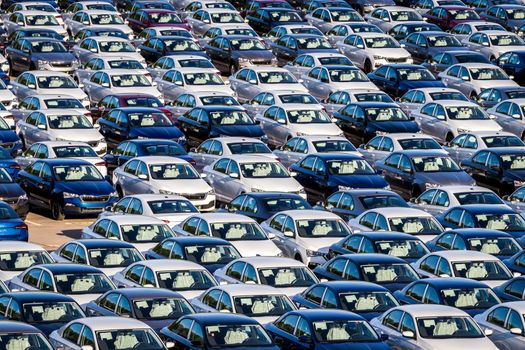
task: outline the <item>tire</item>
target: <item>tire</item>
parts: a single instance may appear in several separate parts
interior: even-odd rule
[[[27,150],[27,146],[24,138],[22,135],[19,135],[20,141],[21,139],[22,147],[25,150]]]
[[[453,134],[449,133],[446,135],[445,142],[449,142],[453,140],[454,137]]]
[[[470,94],[469,98],[474,101],[477,99],[477,93],[476,95],[475,91],[472,91]]]
[[[301,256],[298,254],[296,254],[294,258],[296,261],[303,262]]]
[[[372,67],[371,62],[367,59],[364,64],[364,72],[366,73],[370,73],[372,71]]]
[[[65,216],[62,204],[57,200],[56,199],[51,201],[51,214],[53,219],[59,221],[61,221],[65,219]]]

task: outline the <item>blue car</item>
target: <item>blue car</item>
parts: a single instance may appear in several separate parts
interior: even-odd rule
[[[73,320],[86,317],[82,309],[73,298],[59,293],[38,291],[18,292],[12,292],[0,295],[0,304],[8,306],[6,314],[0,316],[0,320],[9,320],[25,322],[36,327],[47,336],[64,325]]]
[[[9,150],[0,146],[0,168],[4,168],[9,174],[11,177],[16,178],[17,175],[20,170],[20,166],[15,160],[12,155],[11,150]]]
[[[5,203],[9,204],[16,213],[20,218],[24,219],[28,216],[29,208],[28,198],[26,193],[21,187],[18,183],[16,183],[13,177],[11,177],[5,169],[0,168],[0,197]]]
[[[466,278],[430,278],[414,282],[410,284],[401,290],[393,293],[401,304],[437,304],[446,305],[460,309],[473,316],[483,312],[487,309],[501,302],[492,289],[484,283]]]
[[[258,322],[247,316],[237,314],[223,313],[202,313],[183,316],[168,326],[161,329],[160,334],[162,338],[175,343],[175,349],[199,350],[204,349],[230,349],[234,348],[240,350],[279,350],[266,331]],[[203,335],[196,337],[187,337],[190,332],[190,327],[192,334]]]
[[[522,250],[512,256],[502,260],[503,263],[513,272],[518,272],[525,275],[525,251],[523,250]]]
[[[261,36],[269,32],[272,28],[283,25],[305,24],[307,23],[299,14],[296,10],[285,8],[276,8],[266,7],[257,9],[254,13],[247,16],[245,20],[254,31]]]
[[[513,301],[520,301],[525,300],[525,276],[519,276],[506,281],[500,285],[492,289],[501,300],[502,302]]]
[[[0,200],[0,240],[28,241],[28,227],[25,223],[17,214],[11,207],[10,205]]]
[[[508,233],[514,237],[519,242],[522,247],[525,247],[525,221],[521,215],[509,207],[496,205],[482,204],[472,204],[457,206],[449,209],[442,214],[435,217],[444,228],[454,229],[463,228],[480,228],[503,231]]]
[[[22,151],[22,142],[21,140],[14,130],[13,131],[3,118],[0,118],[0,146],[3,148],[8,150],[12,156],[18,156]]]
[[[190,303],[178,293],[170,290],[158,288],[123,288],[116,290],[108,291],[103,295],[85,305],[85,309],[88,316],[114,316],[131,317],[139,320],[145,323],[157,332],[164,327],[167,326],[182,316],[195,313]],[[117,307],[113,300],[119,300],[119,304],[129,305],[128,308]],[[108,307],[108,305],[113,305],[113,307]]]
[[[323,201],[333,193],[339,190],[346,190],[358,188],[366,188],[387,189],[388,185],[384,178],[377,174],[375,170],[361,157],[353,154],[343,154],[325,153],[308,155],[299,162],[294,164],[289,167],[290,171],[296,173],[295,178],[304,188],[309,200],[314,203],[317,201]]]
[[[408,284],[421,278],[416,271],[407,262],[400,258],[381,254],[347,254],[335,257],[323,264],[316,267],[313,271],[319,279],[336,280],[350,280],[365,281],[375,283],[384,287],[391,291],[402,289]]]
[[[316,310],[301,310],[288,312],[272,323],[266,324],[266,329],[281,349],[300,349],[333,350],[345,349],[350,350],[390,350],[389,346],[383,342],[389,336],[378,334],[368,322],[361,316],[347,311],[314,309]],[[297,324],[296,327],[290,326]]]
[[[57,159],[38,160],[31,164],[19,173],[17,181],[27,194],[29,203],[35,206],[50,209],[52,218],[56,220],[63,220],[67,214],[97,214],[103,211],[106,206],[110,206],[118,200],[118,194],[111,185],[104,178],[95,166],[86,161],[76,159],[56,158]]]
[[[407,262],[412,263],[429,253],[429,250],[423,241],[414,235],[396,232],[367,232],[365,233],[355,233],[344,238],[340,241],[330,246],[327,255],[327,260],[339,255],[362,253],[375,253],[389,255],[401,258]]]
[[[23,343],[26,349],[50,350],[54,349],[49,342],[44,334],[37,328],[24,322],[4,321],[0,323],[0,331],[2,342],[6,345],[10,343],[15,344],[19,344],[19,339],[22,337],[28,341]],[[18,349],[18,345],[14,345],[13,349]]]
[[[447,231],[439,235],[427,242],[427,246],[431,251],[454,250],[472,250],[490,254],[495,256],[502,260],[513,257],[518,253],[523,251],[523,249],[513,236],[502,231],[476,228],[470,228],[468,229],[458,229]],[[521,272],[525,273],[525,268],[523,268]]]
[[[515,51],[508,51],[502,54],[494,63],[500,67],[508,74],[514,76],[513,80],[517,82],[521,86],[523,86],[525,82],[525,50],[517,50]]]
[[[346,310],[355,313],[368,320],[372,319],[379,316],[391,308],[400,305],[389,290],[374,283],[359,281],[330,281],[328,282],[321,282],[310,287],[303,292],[292,297],[292,299],[298,308],[302,309],[305,308],[309,309],[326,308]]]

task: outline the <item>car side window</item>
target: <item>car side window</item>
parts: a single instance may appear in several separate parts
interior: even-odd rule
[[[436,269],[438,263],[439,257],[434,255],[431,255],[422,262],[420,266],[420,270],[421,268],[422,270],[433,274]]]
[[[36,288],[38,284],[39,279],[42,272],[42,270],[38,268],[34,268],[25,274],[22,280],[23,282]]]
[[[131,307],[130,303],[126,297],[122,296],[119,301],[117,307],[116,312],[121,316],[127,316],[131,317],[132,315]]]
[[[430,189],[421,194],[418,198],[417,201],[418,204],[422,204],[431,205],[432,203],[432,201],[437,190],[435,189]]]
[[[377,213],[373,212],[368,212],[370,213],[366,213],[359,221],[359,224],[369,228],[372,229],[373,229],[375,220],[377,215]]]
[[[198,218],[189,218],[182,226],[183,230],[191,234],[192,235],[194,235],[197,229],[198,223],[200,219]]]
[[[309,301],[314,303],[320,305],[323,296],[326,288],[321,286],[317,286],[319,287],[314,287],[308,291],[307,291],[305,295],[305,299],[309,300]]]
[[[452,249],[452,245],[456,236],[454,233],[445,233],[437,240],[436,245],[448,250]]]
[[[406,296],[417,301],[422,301],[425,292],[427,287],[427,284],[423,283],[417,283],[406,291]]]
[[[282,227],[287,217],[286,215],[282,214],[278,214],[272,219],[269,225],[272,228],[276,230],[281,231],[282,229]]]
[[[212,308],[216,309],[221,295],[222,291],[217,289],[214,289],[209,292],[203,297],[202,302]]]
[[[100,299],[98,303],[98,305],[110,311],[114,311],[116,307],[120,295],[116,293],[111,293]]]
[[[400,332],[410,331],[411,332],[415,335],[416,333],[416,329],[414,321],[412,317],[407,313],[405,313],[403,317],[403,319],[400,326]]]
[[[495,309],[487,316],[487,322],[491,323],[497,326],[504,328],[505,324],[505,322],[509,309],[505,307],[499,307]]]
[[[193,320],[189,319],[186,318],[172,323],[172,324],[168,326],[169,330],[176,333],[179,336],[183,338],[187,338],[190,332],[191,327],[193,323]]]
[[[522,299],[524,294],[525,286],[525,280],[521,279],[518,279],[506,286],[505,291],[508,294],[519,298]]]
[[[144,270],[144,266],[142,265],[135,265],[127,271],[125,275],[126,279],[130,280],[134,282],[139,283],[140,281],[140,279]]]
[[[440,299],[438,294],[435,288],[434,288],[430,286],[429,287],[427,290],[423,300],[423,303],[428,304],[440,304]]]
[[[62,337],[72,343],[77,344],[79,339],[80,333],[83,327],[83,325],[79,323],[74,323],[65,328],[62,334]]]
[[[398,310],[394,310],[384,317],[383,321],[382,322],[385,326],[397,331],[399,327],[403,313],[402,311]]]
[[[224,158],[215,163],[213,167],[213,170],[218,172],[221,173],[226,174],[227,164],[228,166],[229,160],[230,159]]]
[[[295,315],[289,315],[289,316],[282,318],[284,319],[279,320],[276,322],[276,326],[283,331],[289,334],[293,335],[298,321],[299,317]]]
[[[453,209],[445,215],[445,221],[446,221],[454,225],[458,226],[460,222],[462,214],[463,214],[463,210],[459,209]]]
[[[485,151],[481,151],[472,158],[472,162],[477,164],[484,165],[485,165],[486,162],[489,155],[489,152]]]

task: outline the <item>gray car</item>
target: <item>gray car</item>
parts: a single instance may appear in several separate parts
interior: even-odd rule
[[[250,116],[254,117],[258,114],[262,114],[270,107],[275,105],[279,106],[283,106],[291,104],[309,104],[318,105],[319,103],[313,96],[307,93],[299,91],[292,91],[282,90],[284,91],[266,92],[262,92],[258,94],[252,99],[242,105]]]
[[[407,115],[411,115],[412,112],[421,108],[426,103],[442,100],[450,100],[469,101],[468,98],[459,91],[455,89],[447,88],[439,88],[431,87],[429,88],[420,88],[409,90],[401,97],[397,101],[398,104]]]
[[[330,30],[326,34],[329,42],[335,47],[337,42],[344,40],[345,37],[352,33],[369,32],[384,33],[381,29],[375,25],[364,22],[357,22],[359,23],[345,24],[340,24],[335,26]]]
[[[156,62],[149,66],[147,68],[153,79],[162,77],[167,71],[171,69],[185,67],[206,68],[215,69],[217,74],[219,71],[213,65],[210,60],[201,56],[191,55],[171,55],[169,56],[164,56],[158,59]]]
[[[525,116],[525,99],[521,98],[516,99],[512,99],[500,102],[493,107],[488,109],[487,112],[491,118],[493,118],[503,129],[503,130],[511,133],[519,137],[523,140],[525,140],[525,124],[524,120]]]
[[[121,38],[107,36],[107,37],[100,36],[98,37],[90,37],[86,38],[77,44],[72,48],[72,52],[80,61],[83,64],[87,63],[92,57],[108,57],[112,56],[117,57],[125,56],[137,60],[146,66],[146,60],[140,55],[139,50],[134,47],[128,40]]]
[[[365,19],[370,23],[378,26],[385,34],[389,30],[396,25],[401,23],[419,21],[423,21],[422,17],[416,10],[401,6],[384,6],[374,10],[369,14],[365,15]]]
[[[490,338],[493,343],[501,350],[508,349],[519,349],[525,347],[525,331],[522,316],[525,312],[525,301],[516,301],[514,302],[508,302],[496,305],[492,307],[480,314],[474,316],[474,320],[478,323],[480,327],[485,327],[493,332]],[[508,291],[511,295],[514,292],[510,284]],[[517,281],[514,285],[519,285]]]
[[[325,33],[332,29],[336,25],[346,24],[358,22],[364,22],[364,20],[359,14],[359,13],[351,8],[341,7],[328,7],[324,8],[319,8],[308,14],[303,18],[322,32]]]
[[[519,188],[510,195],[506,196],[503,197],[505,204],[506,204],[514,210],[518,212],[523,216],[523,212],[525,212],[525,186],[522,186]]]
[[[509,51],[522,50],[525,48],[525,42],[517,35],[503,30],[499,31],[492,31],[477,32],[462,40],[462,43],[471,50],[481,53],[491,61],[497,59],[502,54]]]
[[[108,69],[127,69],[135,71],[142,74],[149,75],[149,71],[145,69],[141,62],[133,58],[125,56],[117,56],[113,57],[94,57],[89,60],[83,67],[75,69],[73,76],[77,82],[81,82],[85,79],[89,80],[89,79],[96,71]]]
[[[325,108],[326,112],[331,116],[350,103],[363,102],[375,102],[394,103],[394,100],[387,94],[379,90],[363,90],[359,89],[353,90],[340,90],[332,92],[326,99],[322,101],[321,105]]]
[[[67,33],[65,28],[60,23],[55,16],[56,14],[43,11],[26,10],[22,11],[17,11],[11,14],[8,18],[4,20],[4,26],[8,34],[10,34],[17,30],[34,29],[52,30],[65,37]]]
[[[339,53],[323,52],[312,52],[314,53],[303,54],[296,57],[293,61],[289,62],[282,67],[289,71],[298,79],[299,79],[310,70],[315,67],[319,66],[330,65],[338,65],[353,66],[352,62],[349,58],[344,55]]]
[[[195,107],[199,107],[212,105],[239,106],[238,102],[232,95],[225,92],[203,91],[196,91],[194,92],[188,92],[180,94],[171,104],[168,108],[174,118],[177,118]]]
[[[29,114],[36,110],[58,109],[65,110],[73,110],[76,112],[84,113],[88,119],[92,122],[92,119],[89,112],[79,100],[68,95],[59,95],[44,94],[40,95],[35,95],[29,96],[20,101],[19,105],[11,110],[12,115],[15,123],[20,120],[24,120]]]
[[[247,29],[251,27],[245,23],[243,19],[237,11],[233,11],[229,9],[224,9],[216,8],[214,9],[202,9],[197,11],[186,19],[194,34],[199,36],[202,35],[212,27],[235,24],[245,25]]]
[[[72,38],[81,30],[87,27],[95,26],[121,30],[131,38],[132,32],[131,28],[124,22],[118,13],[110,11],[100,10],[82,10],[84,11],[79,11],[69,18],[65,20],[65,25],[69,35]]]

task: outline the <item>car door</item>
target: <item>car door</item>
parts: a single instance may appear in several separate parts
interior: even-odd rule
[[[474,155],[467,165],[462,164],[465,171],[478,183],[483,183],[485,179],[485,170],[486,164],[488,160],[489,152],[487,151],[481,151]]]
[[[314,198],[318,198],[319,196],[320,189],[315,187],[316,186],[314,167],[316,163],[317,157],[313,155],[311,155],[304,158],[298,165],[293,168],[296,170],[296,174],[295,179],[304,187],[306,192],[309,197]]]
[[[401,160],[401,155],[397,153],[389,155],[384,161],[384,164],[380,166],[379,170],[381,174],[384,178],[390,185],[391,189],[396,192],[403,192],[400,172],[398,166]]]
[[[206,172],[207,176],[207,182],[215,189],[216,195],[218,200],[226,202],[230,201],[225,199],[226,189],[226,181],[225,177],[230,177],[226,172],[228,167],[229,159],[227,158],[223,158],[214,163],[211,169]]]

